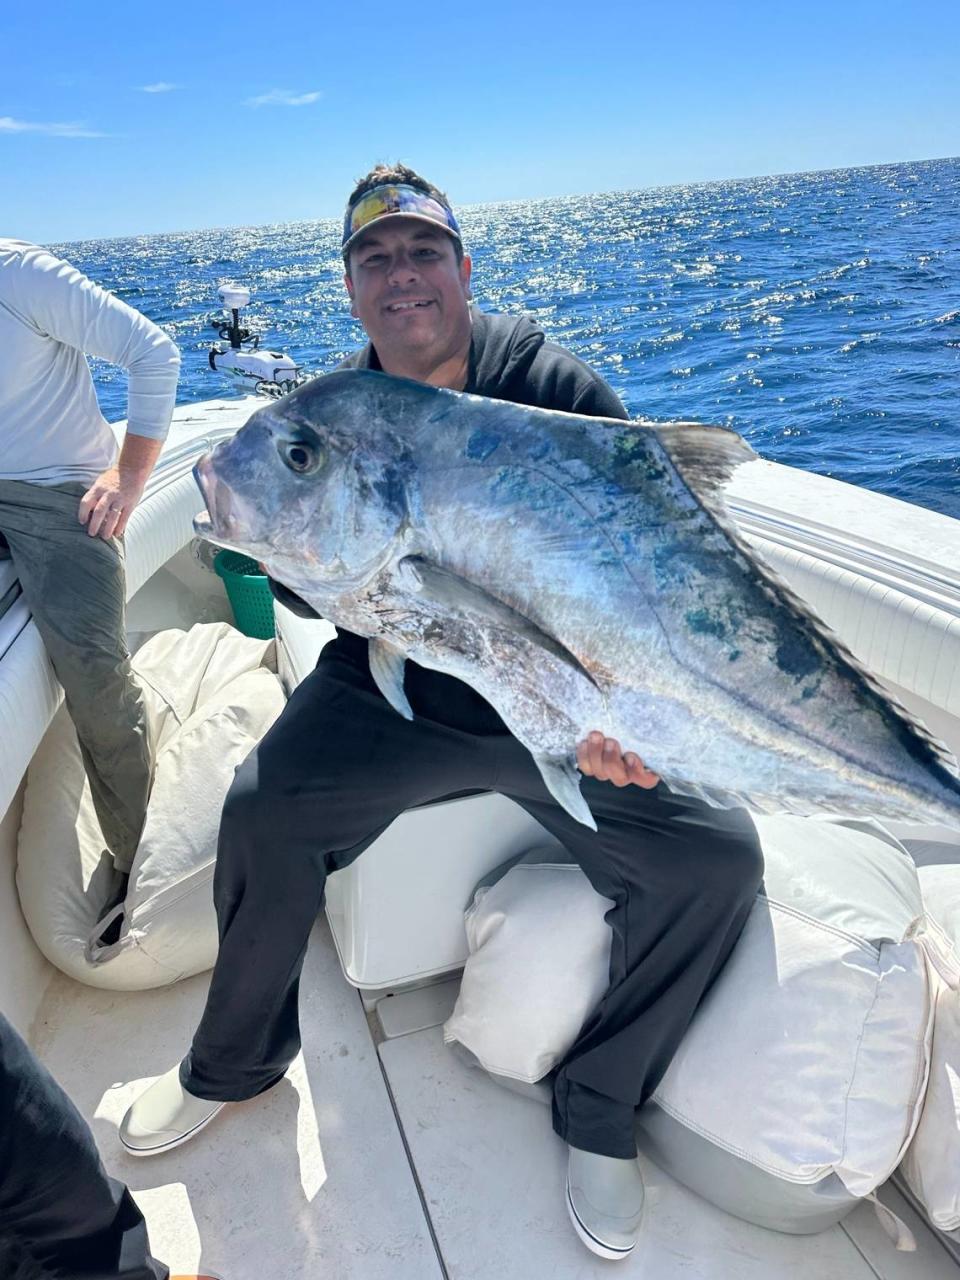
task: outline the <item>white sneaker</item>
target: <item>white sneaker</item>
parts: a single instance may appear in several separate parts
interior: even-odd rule
[[[226,1103],[197,1098],[181,1086],[178,1065],[157,1079],[128,1109],[119,1127],[120,1142],[128,1153],[137,1156],[151,1156],[168,1151],[188,1141],[203,1129]]]
[[[570,1147],[566,1191],[566,1202],[571,1221],[581,1241],[595,1254],[609,1260],[624,1259],[632,1253],[640,1234],[644,1203],[644,1186],[638,1161],[604,1156]]]

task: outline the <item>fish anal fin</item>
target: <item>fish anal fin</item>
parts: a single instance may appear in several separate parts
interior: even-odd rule
[[[668,791],[676,795],[698,800],[709,807],[720,809],[743,808],[756,815],[773,817],[786,815],[811,819],[817,818],[850,821],[874,819],[875,807],[872,803],[868,793],[858,806],[850,796],[842,797],[808,793],[789,793],[765,794],[744,792],[701,784],[691,779],[667,774],[662,779]],[[916,821],[916,815],[904,807],[899,814],[888,815],[907,821]]]
[[[673,794],[697,800],[712,808],[722,809],[743,808],[760,814],[791,813],[807,816],[821,811],[822,807],[815,802],[792,799],[784,796],[773,797],[746,793],[698,783],[692,779],[664,773],[661,777],[667,789]]]
[[[555,756],[534,753],[533,758],[539,769],[545,785],[550,793],[561,807],[577,821],[595,831],[597,826],[589,807],[580,790],[580,776],[574,756]]]
[[[711,508],[709,513],[728,541],[749,563],[761,588],[772,602],[788,609],[795,619],[816,642],[827,647],[854,678],[862,681],[884,709],[913,739],[929,755],[928,762],[946,773],[956,784],[960,779],[960,765],[950,748],[933,733],[926,724],[893,693],[880,680],[852,651],[846,642],[781,575],[747,539],[728,512]]]

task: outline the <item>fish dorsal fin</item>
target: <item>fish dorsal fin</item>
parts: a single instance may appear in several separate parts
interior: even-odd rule
[[[931,762],[944,770],[954,782],[960,781],[960,767],[955,756],[853,653],[846,643],[782,577],[744,536],[726,507],[723,498],[723,489],[737,466],[758,456],[737,434],[724,428],[699,426],[690,422],[655,426],[658,435],[681,477],[727,539],[751,563],[761,586],[772,600],[786,605],[814,636],[829,646],[849,669],[884,703],[907,729],[930,752]]]
[[[735,432],[726,428],[687,422],[649,424],[685,483],[700,500],[712,510],[724,510],[723,492],[735,469],[743,463],[754,460],[758,456],[747,442]]]
[[[652,428],[683,481],[734,547],[744,555],[755,569],[759,582],[773,600],[786,604],[815,637],[830,646],[847,667],[864,682],[906,728],[930,753],[931,763],[942,768],[954,783],[960,779],[960,766],[950,750],[931,733],[925,724],[884,687],[878,679],[853,653],[846,644],[764,559],[742,534],[724,504],[724,490],[736,467],[759,456],[736,432],[725,428],[685,422],[663,424],[649,423],[642,424]]]
[[[904,726],[930,753],[930,763],[944,770],[955,785],[960,779],[960,769],[956,758],[949,748],[930,731],[925,723],[884,686],[877,676],[854,654],[847,644],[747,541],[728,513],[711,510],[711,514],[726,536],[752,563],[763,588],[771,597],[787,604],[793,613],[806,624],[815,637],[827,643],[854,675],[858,676]]]

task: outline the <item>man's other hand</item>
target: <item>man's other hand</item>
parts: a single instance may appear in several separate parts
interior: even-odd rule
[[[130,517],[142,496],[143,486],[138,477],[123,474],[115,467],[104,471],[94,482],[81,500],[78,515],[80,523],[86,525],[88,534],[105,540],[123,535]]]
[[[636,785],[646,789],[653,789],[660,781],[659,776],[646,768],[642,761],[632,752],[624,755],[617,741],[594,731],[577,746],[577,764],[582,775],[612,782],[617,787]]]

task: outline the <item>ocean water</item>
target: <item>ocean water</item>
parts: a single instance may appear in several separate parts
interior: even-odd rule
[[[638,191],[479,206],[463,210],[461,222],[474,263],[474,293],[482,309],[533,314],[549,336],[575,352],[606,376],[635,416],[693,419],[733,426],[765,457],[862,485],[960,518],[960,160],[941,160]],[[329,369],[364,339],[348,312],[338,248],[340,228],[329,220],[78,243],[57,248],[88,274],[167,328],[183,352],[180,402],[243,394],[248,388],[210,370],[207,361],[219,281],[242,280],[254,294],[246,319],[268,347],[284,350],[309,369]],[[106,416],[125,417],[125,374],[96,360],[93,371]]]

